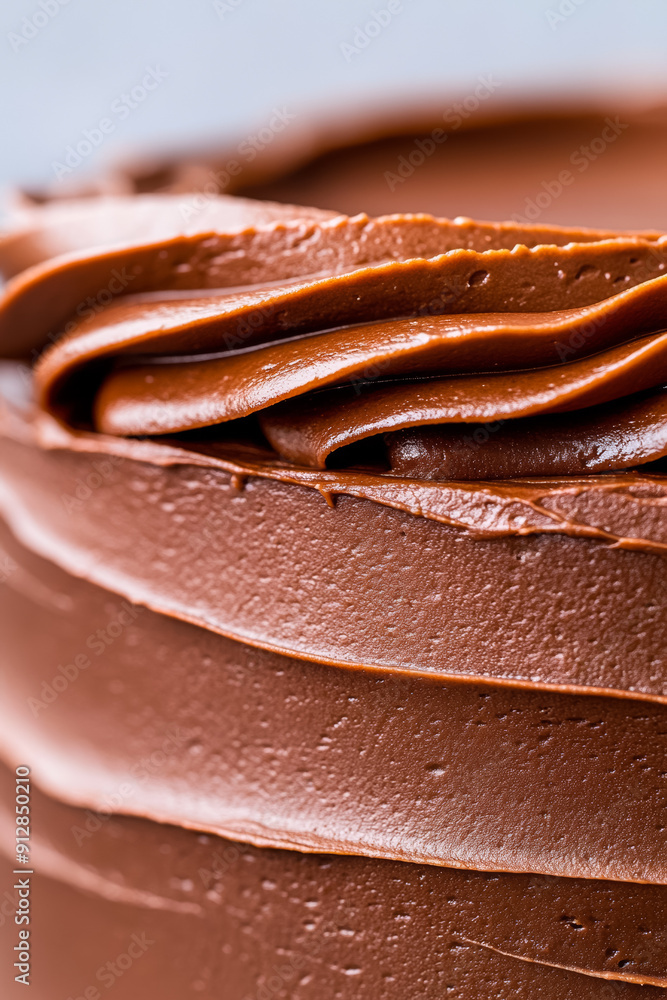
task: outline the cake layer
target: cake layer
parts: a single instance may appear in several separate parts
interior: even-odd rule
[[[16,763],[29,759],[36,779],[58,798],[94,809],[111,809],[216,832],[259,844],[404,859],[458,867],[666,883],[667,705],[652,702],[538,690],[529,684],[517,689],[459,679],[458,683],[388,671],[347,670],[258,649],[136,605],[61,570],[19,546],[5,529],[2,535],[4,580],[0,617],[4,663],[0,717],[4,755]]]
[[[134,1000],[152,993],[164,1000],[180,1000],[191,993],[207,1000],[264,1000],[268,996],[294,1000],[324,997],[377,1000],[403,1000],[407,997],[512,1000],[600,1000],[663,997],[667,980],[667,954],[663,932],[667,918],[667,889],[660,887],[519,875],[489,875],[389,861],[261,849],[143,820],[70,808],[42,795],[32,782],[32,904],[31,908],[32,994],[38,1000],[85,996],[87,988],[112,989],[119,1000]],[[1,851],[12,856],[14,775],[2,768]],[[3,898],[2,921],[13,915],[13,892]],[[17,878],[3,858],[3,882],[9,887]],[[5,962],[15,935],[2,933]],[[17,985],[9,997],[22,995]]]
[[[13,765],[28,763],[39,786],[70,806],[40,800],[34,844],[53,903],[81,907],[84,891],[100,897],[90,911],[96,933],[125,933],[136,910],[183,921],[179,947],[199,922],[193,953],[243,999],[265,989],[264,965],[309,929],[292,908],[363,914],[357,927],[312,924],[316,968],[274,995],[429,996],[629,996],[667,986],[661,927],[667,872],[666,478],[655,464],[665,453],[667,238],[651,232],[625,235],[407,216],[372,219],[214,199],[191,225],[180,225],[178,198],[139,201],[145,232],[127,204],[57,206],[35,211],[0,244],[0,261],[13,276],[0,303],[4,355],[35,360],[36,380],[18,363],[4,364],[0,440],[0,511],[5,520],[0,629],[7,650],[0,707],[3,757]],[[200,886],[190,872],[221,835],[238,841],[225,886]],[[499,443],[472,451],[478,466],[451,480],[452,426],[463,424]],[[320,958],[339,936],[367,949],[363,959]],[[534,442],[536,478],[517,478],[527,460],[521,434]]]
[[[556,687],[664,700],[667,573],[664,477],[592,477],[582,480],[465,484],[425,483],[345,472],[301,472],[273,463],[217,460],[214,449],[194,451],[152,443],[63,434],[57,427],[48,447],[38,447],[30,426],[16,419],[1,442],[0,505],[7,522],[26,545],[70,571],[137,602],[252,644],[316,661],[455,677],[489,678],[519,686]]]
[[[1,354],[34,363],[36,382],[20,363],[3,364],[0,449],[0,633],[3,642],[0,735],[8,807],[0,813],[0,846],[14,864],[13,765],[31,767],[35,995],[98,999],[108,987],[125,1000],[151,995],[306,1000],[310,997],[601,1000],[665,995],[667,984],[667,740],[666,634],[667,237],[654,231],[625,233],[406,215],[372,218],[208,196],[198,211],[177,194],[24,208],[0,242],[0,268],[10,279],[0,302]],[[3,898],[0,923],[11,917],[11,891]]]

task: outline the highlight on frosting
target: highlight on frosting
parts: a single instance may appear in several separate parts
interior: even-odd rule
[[[493,480],[531,476],[565,476],[618,471],[659,461],[667,452],[667,237],[656,233],[623,234],[560,228],[438,220],[426,216],[344,217],[324,212],[224,198],[212,199],[189,232],[179,222],[176,197],[152,195],[49,206],[24,212],[0,244],[0,262],[10,277],[0,308],[0,330],[7,350],[18,356],[41,351],[35,372],[41,405],[68,425],[121,437],[206,434],[207,441],[250,437],[289,463],[307,468],[366,467],[384,474],[427,480]]]
[[[427,995],[590,998],[662,996],[666,975],[665,662],[667,383],[667,236],[403,216],[349,218],[317,210],[219,197],[186,227],[175,196],[142,196],[55,203],[21,209],[0,241],[0,266],[8,280],[0,300],[2,464],[0,567],[11,566],[0,614],[7,680],[0,716],[5,759],[34,752],[35,859],[52,911],[88,912],[118,935],[135,919],[188,958],[156,957],[149,983],[170,976],[164,995],[186,995],[205,963],[215,984],[232,975],[240,995],[251,995],[287,936],[320,991],[364,981],[367,996],[411,996],[417,982]],[[34,695],[54,687],[52,658],[67,665],[74,649],[92,652],[77,674],[44,709]],[[121,599],[125,623],[97,662],[88,640],[106,633]],[[138,793],[114,799],[139,762],[147,765]]]

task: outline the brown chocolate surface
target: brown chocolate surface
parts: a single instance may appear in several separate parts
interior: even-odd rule
[[[396,480],[399,498],[386,495],[393,481],[378,477],[320,473],[305,486],[279,469],[257,477],[251,467],[215,465],[205,454],[196,466],[190,453],[134,441],[124,456],[99,450],[103,442],[82,442],[93,451],[36,448],[34,444],[6,439],[0,445],[2,476],[0,499],[4,517],[24,544],[70,571],[137,602],[251,644],[321,662],[450,676],[488,677],[511,684],[550,686],[664,699],[666,536],[663,487],[638,478],[594,484],[576,481],[568,487],[469,484],[457,489],[438,483],[424,485],[443,506],[442,521],[397,510],[401,491],[422,499],[410,480]],[[319,492],[342,493],[328,504]]]
[[[37,207],[19,203],[9,219],[7,228],[0,235],[0,267],[5,277],[12,277],[33,266],[60,256],[90,251],[96,247],[139,244],[172,239],[178,235],[223,232],[228,234],[241,233],[251,227],[290,222],[323,221],[337,214],[318,209],[224,196],[205,199],[195,212],[190,212],[183,198],[167,198],[147,195],[142,197],[100,197],[93,200],[77,199],[50,202]]]
[[[392,473],[404,477],[433,480],[474,480],[490,473],[497,479],[515,476],[529,477],[576,476],[605,471],[612,455],[614,464],[620,468],[658,460],[665,455],[665,394],[661,391],[632,397],[620,405],[616,401],[579,413],[522,419],[508,423],[502,420],[463,427],[439,425],[386,433],[385,442]]]
[[[393,448],[385,449],[382,434],[412,428],[418,456],[421,429],[435,424],[508,422],[502,458],[493,447],[476,451],[472,472],[454,461],[451,471],[481,478],[609,472],[660,460],[667,450],[660,398],[665,380],[665,238],[656,231],[631,234],[508,223],[437,220],[427,216],[333,217],[328,212],[209,196],[192,219],[181,196],[170,194],[131,198],[81,200],[22,210],[0,245],[0,264],[11,278],[0,304],[0,331],[8,354],[37,356],[47,342],[53,342],[36,366],[40,405],[74,427],[90,427],[119,437],[183,433],[252,417],[279,456],[295,464],[323,468],[335,452],[371,438],[364,461],[391,467]],[[581,430],[573,419],[561,448],[557,432],[545,446],[541,461],[522,461],[519,419],[581,410]],[[597,405],[618,402],[613,429],[595,426]],[[651,413],[632,405],[633,396],[649,389],[658,394]],[[428,479],[434,463],[413,458],[413,478]],[[451,465],[445,455],[437,463],[436,479],[445,478]],[[448,442],[447,431],[439,437],[441,452]]]
[[[291,403],[277,407],[261,417],[261,426],[276,451],[298,464],[324,467],[327,459],[334,451],[376,434],[399,429],[449,423],[486,422],[490,424],[524,417],[582,409],[590,421],[589,408],[651,387],[667,379],[667,335],[638,340],[584,360],[553,368],[525,372],[410,381],[406,383],[336,390],[318,394],[297,406]],[[609,463],[612,468],[629,458],[613,454]],[[667,434],[654,457],[659,458],[667,445]],[[642,423],[639,410],[635,415],[635,423]],[[621,421],[623,414],[616,409],[617,422]],[[626,435],[621,435],[622,447],[626,448]],[[641,454],[633,449],[632,458]]]
[[[31,759],[35,779],[60,799],[98,809],[109,808],[274,846],[389,857],[460,867],[667,883],[664,859],[667,846],[667,705],[498,685],[335,668],[256,649],[120,600],[109,592],[73,578],[18,546],[5,530],[1,558],[13,568],[3,589],[0,629],[5,641],[0,725],[4,755],[14,761]],[[40,630],[29,628],[38,614]]]
[[[0,267],[10,279],[0,302],[1,353],[35,367],[35,386],[24,364],[3,364],[0,415],[0,511],[4,517],[0,625],[4,654],[0,753],[11,763],[30,763],[36,783],[62,802],[36,797],[35,853],[45,902],[42,994],[83,991],[99,965],[99,939],[121,945],[136,919],[157,936],[151,960],[114,985],[119,997],[286,996],[503,998],[662,995],[667,975],[664,942],[667,528],[665,387],[667,222],[658,211],[579,215],[596,229],[558,229],[545,217],[494,224],[410,214],[352,218],[321,210],[209,197],[194,216],[175,185],[171,194],[68,202],[21,209],[0,245]],[[607,138],[602,203],[627,146],[639,152],[653,125]],[[91,972],[54,928],[57,911],[84,922]],[[304,954],[303,974],[271,985],[272,962]],[[201,868],[227,848],[240,860],[203,886]],[[359,192],[374,155],[368,148],[357,156]],[[586,185],[560,182],[559,209]],[[526,152],[518,177],[544,162]]]
[[[403,135],[385,134],[322,153],[320,157],[280,177],[267,156],[263,182],[238,186],[235,191],[246,196],[309,204],[349,214],[365,211],[371,214],[426,212],[446,217],[462,214],[476,218],[519,220],[523,222],[628,229],[667,229],[667,207],[663,180],[667,163],[667,110],[664,106],[639,113],[626,107],[595,114],[532,116],[522,120],[489,120],[481,109],[469,116],[452,114],[452,108],[444,103],[429,116],[419,115],[415,125],[402,128]],[[162,179],[183,191],[182,170],[176,165],[171,177]],[[435,127],[445,132],[446,139],[428,144]]]
[[[184,432],[256,415],[270,444],[286,460],[322,468],[333,451],[391,430],[457,422],[491,422],[590,407],[661,387],[667,377],[664,356],[664,239],[635,237],[500,249],[509,238],[530,241],[537,234],[516,227],[480,226],[403,218],[355,221],[342,218],[311,223],[303,236],[304,222],[243,231],[235,237],[246,244],[222,279],[219,238],[202,233],[145,245],[59,257],[12,279],[0,309],[0,321],[26,338],[24,350],[39,348],[48,326],[62,322],[65,308],[85,318],[67,323],[65,334],[38,363],[37,380],[42,405],[73,425],[92,424],[103,432],[125,436]],[[643,421],[641,409],[624,421],[618,411],[616,436],[607,434],[604,447],[576,464],[555,453],[544,472],[612,471],[662,458],[667,446],[659,419]],[[101,308],[73,306],[110,267],[120,288],[120,301]],[[188,298],[164,298],[165,294],[254,279],[246,290]],[[418,250],[426,256],[463,235],[490,249],[450,249],[431,257],[383,261]],[[307,259],[293,251],[295,242],[311,247],[306,266],[320,277],[294,280]],[[571,451],[587,454],[592,450],[573,425]],[[485,469],[483,451],[477,457],[483,479],[494,475],[493,460]],[[505,451],[506,476],[521,474],[511,463],[512,448]],[[258,269],[253,253],[275,244]],[[135,354],[153,355],[148,364],[132,363]],[[117,278],[121,258],[128,281]]]
[[[549,1000],[626,998],[664,996],[667,889],[660,887],[525,875],[491,875],[394,862],[260,849],[151,822],[70,808],[35,792],[32,803],[35,827],[34,925],[31,930],[35,957],[32,991],[41,1000],[57,995],[81,995],[89,984],[104,990],[114,967],[125,974],[112,976],[114,991],[125,1000],[154,995],[169,1000],[191,995],[234,1000],[271,995],[301,1000],[323,996],[385,1000],[417,996],[436,999],[448,993],[462,1000],[532,998],[537,994]],[[0,822],[1,852],[10,850],[12,775],[3,769],[3,806]],[[134,962],[114,964],[132,941],[145,946],[129,949]],[[6,955],[12,936],[2,935]]]
[[[247,201],[235,210],[226,199],[211,199],[206,210],[187,223],[178,213],[183,201],[170,195],[138,202],[139,214],[149,216],[148,239],[138,239],[132,212],[137,199],[121,199],[101,212],[93,200],[37,210],[27,218],[21,214],[0,245],[0,262],[3,275],[14,276],[4,294],[0,319],[4,354],[25,354],[29,349],[72,329],[79,320],[102,311],[115,298],[145,292],[213,289],[263,283],[337,272],[388,260],[430,256],[462,248],[482,252],[494,246],[511,250],[517,243],[536,247],[544,241],[561,245],[572,239],[584,243],[610,239],[610,231],[601,232],[477,222],[467,219],[452,222],[424,216],[392,217],[378,220],[362,215],[352,219],[342,216],[319,218],[316,210],[297,207],[255,205]],[[74,251],[65,240],[54,240],[56,255],[48,258],[49,236],[54,225],[49,212],[55,211],[66,228],[68,210],[76,217]],[[100,244],[99,215],[116,217],[116,204],[119,210],[115,230]],[[633,235],[650,259],[650,245],[661,237],[655,231]],[[25,258],[24,242],[35,259],[34,266],[17,273]],[[654,267],[663,260],[659,252]],[[39,227],[40,212],[46,213]]]
[[[359,393],[365,385],[402,376],[468,374],[482,366],[489,372],[553,367],[557,362],[594,354],[623,342],[631,328],[633,339],[660,327],[665,318],[666,286],[663,281],[652,281],[593,306],[545,313],[430,315],[346,327],[231,354],[180,363],[177,353],[168,358],[170,362],[125,366],[108,375],[97,398],[96,413],[99,428],[107,433],[130,434],[175,432],[250,415],[276,403],[344,381],[351,381]],[[86,336],[69,346],[66,362],[59,350],[40,365],[40,382],[48,384],[67,376],[69,367],[86,362]],[[117,353],[136,349],[135,342],[121,341],[125,321],[122,314],[112,333]],[[177,313],[181,324],[191,324],[192,306],[181,304]],[[175,349],[186,334],[180,323],[174,323],[173,341]]]

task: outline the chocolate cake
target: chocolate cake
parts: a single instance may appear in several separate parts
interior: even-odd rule
[[[409,212],[376,166],[410,154],[410,136],[327,154],[300,170],[192,202],[182,168],[126,176],[126,193],[21,204],[0,242],[0,267],[7,280],[0,304],[0,576],[3,903],[3,967],[16,970],[9,996],[21,996],[22,954],[35,1000],[100,1000],[111,988],[121,1000],[307,1000],[311,998],[501,1000],[663,997],[667,988],[667,210],[646,196],[657,190],[667,132],[653,118],[628,127],[622,190],[612,148],[595,198],[575,225],[565,193],[534,220],[508,210],[506,175],[489,170],[493,149],[508,163],[507,143],[527,178],[559,176],[560,151],[539,143],[532,175],[521,158],[535,121],[459,134],[454,163],[434,152]],[[502,223],[440,217],[437,170],[469,213],[468,167],[483,148]],[[22,877],[14,824],[16,790],[29,768],[31,915],[19,940]],[[566,149],[593,124],[579,119],[538,126]],[[374,177],[383,190],[370,198],[377,215],[345,214]],[[649,167],[644,155],[651,130],[663,143]],[[344,166],[346,205],[335,203]]]

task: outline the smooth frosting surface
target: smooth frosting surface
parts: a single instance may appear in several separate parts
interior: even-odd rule
[[[279,1000],[313,1000],[324,995],[351,1000],[381,1000],[418,995],[435,1000],[448,992],[464,1000],[532,1000],[537,995],[556,1000],[641,1000],[664,997],[665,890],[653,886],[524,875],[495,875],[360,858],[259,849],[166,825],[72,808],[38,793],[33,798],[38,831],[33,852],[40,869],[40,907],[35,909],[35,932],[41,944],[35,963],[32,986],[39,996],[75,993],[81,981],[98,983],[97,973],[128,951],[136,959],[113,984],[125,1000],[158,996],[163,1000],[180,1000],[189,993],[213,1000],[223,996],[260,998],[268,983]],[[11,777],[3,767],[0,850],[7,852]],[[11,935],[0,938],[3,958],[11,956]],[[0,858],[2,872],[12,873],[7,859]]]
[[[266,222],[260,210],[231,213],[227,225],[233,250],[209,228],[225,219],[225,200],[198,222],[196,234],[173,235],[156,242],[70,252],[29,268],[10,281],[0,308],[0,325],[24,338],[20,351],[39,351],[48,332],[67,319],[62,334],[37,362],[37,384],[42,405],[75,427],[90,426],[106,434],[131,437],[182,433],[229,424],[248,419],[282,458],[301,466],[323,468],[335,452],[363,441],[368,445],[360,461],[394,470],[395,447],[388,447],[382,435],[412,429],[412,479],[447,478],[450,424],[502,425],[503,450],[495,462],[493,447],[475,453],[474,478],[488,479],[529,474],[561,475],[616,471],[661,459],[667,449],[661,383],[667,380],[663,330],[667,287],[665,239],[654,234],[633,237],[437,220],[413,217],[309,219]],[[538,461],[513,460],[532,424],[526,418],[538,418],[536,430],[551,436]],[[443,454],[436,473],[418,459],[426,439]],[[109,271],[112,275],[103,307],[85,293]],[[163,196],[161,227],[175,229],[173,197]],[[98,239],[99,207],[92,201],[89,239]],[[159,224],[160,198],[150,195],[147,208]],[[558,414],[581,411],[581,431],[574,417],[564,424]],[[454,463],[453,478],[467,478],[466,463]],[[443,430],[437,445],[433,433],[416,433],[434,425]],[[239,214],[255,224],[236,232]],[[616,402],[610,427],[604,405]],[[71,208],[81,227],[85,207]],[[222,284],[242,284],[242,290],[221,291]],[[123,205],[117,228],[122,232],[127,209]],[[652,391],[650,407],[637,395]]]

